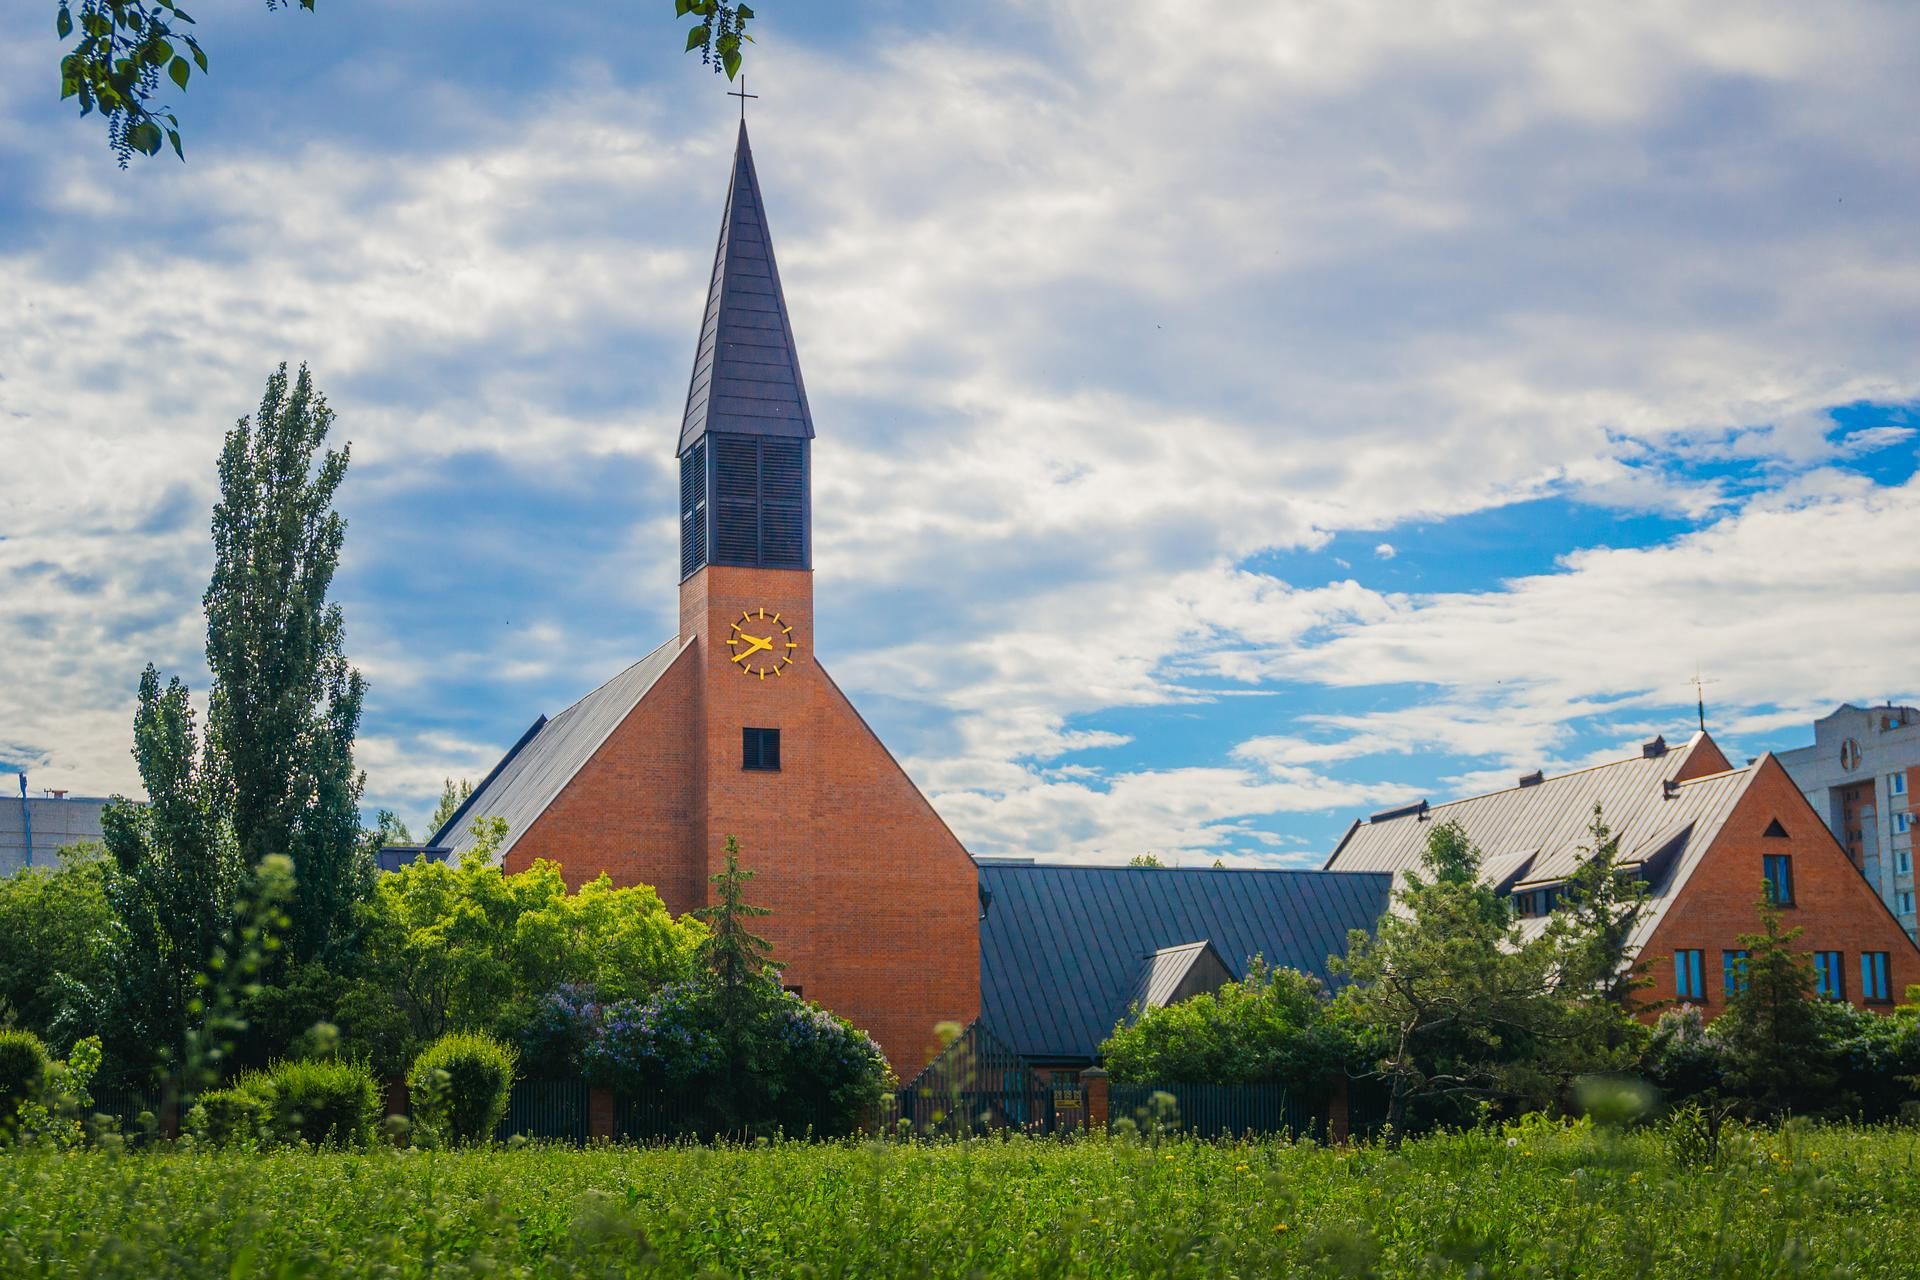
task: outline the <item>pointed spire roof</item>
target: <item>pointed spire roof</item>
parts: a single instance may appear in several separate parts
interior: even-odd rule
[[[706,431],[810,439],[814,433],[788,314],[779,279],[744,120],[738,134],[734,167],[718,242],[705,315],[677,451],[682,453]]]

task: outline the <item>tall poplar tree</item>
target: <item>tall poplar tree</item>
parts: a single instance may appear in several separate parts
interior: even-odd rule
[[[104,888],[112,913],[105,984],[82,993],[87,1014],[118,1059],[138,1073],[178,1058],[186,1042],[198,986],[231,923],[243,867],[230,823],[230,783],[218,754],[200,740],[186,686],[176,677],[163,688],[151,664],[141,676],[132,750],[148,797],[144,805],[115,796],[102,814],[103,838],[113,860]]]
[[[214,572],[205,595],[208,661],[213,676],[207,737],[231,776],[233,829],[246,866],[278,852],[293,859],[296,883],[291,919],[291,958],[297,963],[327,959],[351,932],[355,906],[370,890],[373,868],[360,844],[359,805],[364,782],[351,757],[365,686],[343,653],[344,624],[340,607],[327,601],[346,527],[332,501],[350,460],[347,448],[320,452],[334,416],[304,365],[290,384],[284,362],[270,378],[255,418],[242,417],[227,435],[219,464],[220,498],[213,512]]]

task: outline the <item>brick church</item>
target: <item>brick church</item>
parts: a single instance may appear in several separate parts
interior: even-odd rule
[[[742,121],[677,450],[680,476],[679,634],[554,717],[538,719],[426,846],[427,856],[454,856],[471,844],[474,819],[496,816],[509,824],[501,855],[508,873],[551,858],[575,887],[606,872],[617,885],[651,884],[676,914],[705,905],[727,836],[738,838],[743,864],[757,872],[750,899],[773,912],[757,925],[785,966],[783,981],[873,1034],[903,1079],[929,1059],[938,1022],[974,1020],[980,1007],[979,874],[970,856],[817,660],[811,554],[810,443],[815,434],[746,130]]]

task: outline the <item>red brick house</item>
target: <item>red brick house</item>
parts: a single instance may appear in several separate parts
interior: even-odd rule
[[[1618,840],[1621,862],[1637,869],[1650,892],[1631,941],[1654,985],[1645,994],[1650,1001],[1685,1001],[1717,1015],[1740,976],[1740,934],[1758,930],[1756,903],[1766,891],[1782,905],[1786,926],[1803,928],[1796,947],[1813,954],[1823,993],[1867,1007],[1888,1007],[1920,979],[1920,951],[1775,758],[1767,755],[1734,769],[1704,731],[1676,750],[1656,737],[1636,757],[1550,778],[1532,773],[1508,790],[1439,805],[1412,804],[1355,822],[1326,864],[1326,870],[1403,872],[1417,866],[1435,824],[1456,820],[1484,856],[1483,878],[1514,900],[1524,918],[1543,923],[1557,892],[1586,854],[1595,803]]]
[[[743,122],[679,440],[681,512],[679,634],[559,714],[538,720],[427,845],[428,856],[454,856],[471,844],[474,819],[497,816],[509,824],[501,856],[509,873],[544,858],[556,861],[574,886],[607,872],[616,884],[649,883],[675,913],[704,905],[728,835],[739,839],[743,863],[757,872],[750,899],[773,912],[755,927],[772,941],[787,983],[873,1034],[901,1076],[911,1076],[932,1053],[936,1023],[974,1020],[980,1007],[978,874],[974,862],[817,660],[811,559],[810,446],[814,430]]]

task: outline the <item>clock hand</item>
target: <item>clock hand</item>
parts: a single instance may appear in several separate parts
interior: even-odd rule
[[[771,639],[742,634],[741,638],[749,643],[749,647],[744,651],[732,656],[731,661],[737,663],[763,649],[771,652],[772,646]]]

